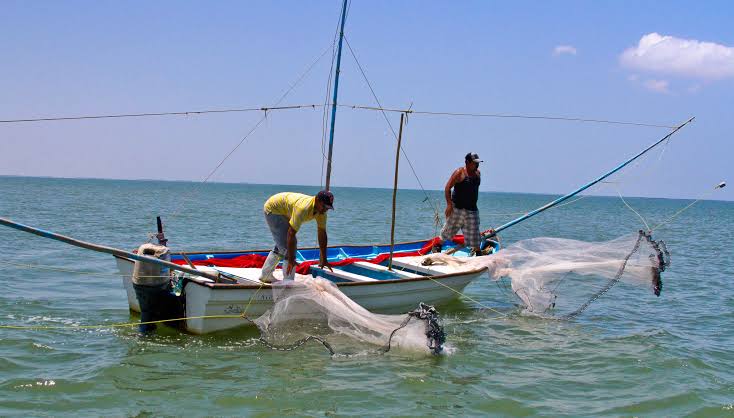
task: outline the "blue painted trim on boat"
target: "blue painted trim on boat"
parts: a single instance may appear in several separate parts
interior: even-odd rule
[[[371,260],[380,255],[389,253],[390,249],[390,244],[383,245],[366,245],[354,246],[350,245],[329,247],[327,250],[327,259],[331,262],[335,262],[350,258],[358,258],[367,260]],[[255,255],[267,256],[269,251],[257,250],[239,252],[187,254],[187,257],[192,261],[200,261],[213,258],[224,259],[232,259],[240,256],[257,254]],[[430,240],[410,242],[395,244],[394,254],[415,252],[423,248]],[[297,257],[297,262],[315,261],[319,260],[320,253],[318,248],[307,248],[298,250]],[[464,248],[453,254],[459,257],[469,256],[468,248]],[[444,251],[458,246],[453,243],[444,243]],[[182,256],[178,254],[171,254],[172,261],[184,260]],[[496,252],[499,248],[499,242],[493,251]]]
[[[387,245],[337,246],[327,248],[327,259],[331,262],[352,258],[372,259],[382,254],[389,253],[391,247]],[[252,251],[217,253],[186,254],[190,261],[200,261],[213,258],[224,259],[232,259],[240,256],[257,254],[255,255],[267,256],[269,252],[260,250],[254,250]],[[430,240],[395,244],[395,253],[415,252],[424,247]],[[319,260],[320,252],[318,248],[298,249],[297,260],[299,262]],[[176,261],[184,259],[181,255],[172,254],[171,259]],[[454,245],[445,245],[444,248],[450,248]]]

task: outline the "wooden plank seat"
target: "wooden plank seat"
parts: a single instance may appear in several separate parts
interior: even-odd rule
[[[324,276],[328,277],[329,275],[345,280],[352,282],[368,282],[379,281],[375,279],[361,275],[356,274],[341,270],[335,267],[332,271],[323,269],[318,267],[312,266],[311,270],[316,273],[317,276]]]
[[[375,271],[388,271],[388,267],[378,264],[360,261],[354,263],[354,265],[367,269]],[[392,270],[393,273],[399,276],[406,278],[417,278],[424,277],[418,274],[406,271],[396,270]],[[393,265],[398,266],[398,265],[393,258]]]
[[[411,264],[394,258],[393,261],[393,265],[402,268],[422,273],[428,275],[437,275],[444,274],[443,272],[437,269],[432,269],[424,266]],[[401,273],[412,274],[406,271],[401,271]]]

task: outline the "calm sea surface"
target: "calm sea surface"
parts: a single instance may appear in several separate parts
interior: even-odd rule
[[[439,416],[444,415],[541,416],[734,416],[734,249],[734,202],[701,202],[655,234],[666,241],[673,257],[661,298],[655,298],[650,291],[619,285],[577,319],[566,323],[514,315],[513,300],[495,284],[480,279],[466,289],[467,296],[512,315],[502,319],[466,299],[439,307],[454,354],[437,357],[418,357],[399,353],[355,358],[332,358],[317,344],[289,353],[273,352],[255,342],[252,328],[200,337],[165,328],[152,338],[142,339],[130,327],[74,330],[0,330],[0,415],[48,416],[273,415]],[[318,189],[306,187],[171,182],[49,179],[0,177],[0,216],[93,242],[131,250],[155,230],[155,215],[162,215],[173,249],[198,250],[260,248],[272,245],[260,211],[264,200],[273,193],[286,190],[314,193]],[[113,258],[0,227],[0,325],[85,325],[133,321]],[[545,235],[598,242],[639,230],[642,222],[617,198],[589,197],[567,206],[553,209],[504,232],[504,243]],[[391,191],[379,189],[336,188],[336,211],[329,216],[329,237],[332,244],[389,242]],[[420,191],[400,191],[397,236],[402,241],[427,238],[435,234],[431,210]],[[548,201],[554,196],[482,193],[479,204],[483,227],[496,226]],[[631,198],[627,201],[654,225],[689,202],[677,200]],[[315,244],[315,228],[311,225],[299,232],[299,245]],[[72,271],[30,269],[7,263],[39,264]],[[441,202],[440,192],[430,192],[434,202]]]

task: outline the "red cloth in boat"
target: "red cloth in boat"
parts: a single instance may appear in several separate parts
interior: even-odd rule
[[[256,254],[245,254],[230,258],[211,258],[203,260],[192,260],[193,264],[199,266],[208,266],[238,268],[262,268],[267,256]],[[329,263],[333,266],[339,266],[348,265],[360,261],[378,264],[389,258],[389,253],[383,253],[372,259],[356,258],[349,258]],[[394,257],[420,256],[429,253],[434,245],[440,242],[440,237],[435,237],[424,244],[419,250],[408,252],[394,253]],[[296,268],[296,272],[305,275],[310,273],[310,267],[314,265],[318,265],[319,260],[301,262]],[[458,245],[464,245],[464,239],[463,235],[457,235],[451,240]],[[186,261],[177,259],[172,262],[181,265],[187,265]]]

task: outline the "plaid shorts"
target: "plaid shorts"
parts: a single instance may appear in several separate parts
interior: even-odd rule
[[[445,241],[451,239],[461,229],[465,239],[466,246],[473,248],[479,248],[480,244],[480,234],[479,227],[480,221],[478,211],[473,211],[462,209],[454,208],[452,215],[447,220],[441,231],[441,239]]]

